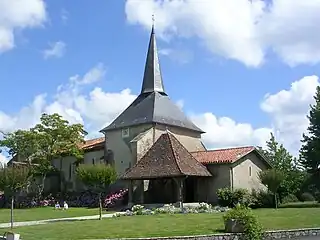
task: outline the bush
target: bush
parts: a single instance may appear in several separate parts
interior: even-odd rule
[[[222,189],[218,189],[217,194],[218,198],[218,202],[220,206],[227,207],[225,206],[231,207],[229,206],[233,207],[232,202],[233,198],[233,194],[231,189],[229,188],[220,188]]]
[[[320,202],[320,192],[316,192],[315,195],[315,199],[319,204]]]
[[[221,188],[223,189],[218,189],[217,194],[218,198],[218,202],[220,206],[227,207],[233,207],[237,204],[239,203],[245,206],[250,206],[252,203],[252,198],[248,190],[246,189],[238,189],[232,190],[229,188]]]
[[[306,193],[302,193],[300,197],[300,200],[303,202],[311,201],[315,201],[315,199],[313,195],[311,193],[305,192]]]
[[[176,207],[172,204],[166,204],[162,207],[154,209],[148,209],[141,205],[134,205],[131,209],[127,209],[124,213],[118,213],[113,216],[116,217],[125,216],[144,215],[165,214],[178,214],[180,213],[189,214],[205,213],[212,214],[221,212],[225,212],[229,210],[229,208],[223,207],[214,207],[211,205],[203,202],[198,205],[199,206],[194,206],[184,207],[182,212],[180,207]]]
[[[252,204],[252,208],[270,208],[274,207],[274,198],[273,194],[267,191],[261,190],[257,191],[255,190],[253,190],[251,195],[253,203]]]
[[[315,201],[313,202],[300,202],[290,203],[282,204],[278,207],[283,208],[320,208],[320,203],[319,203]]]
[[[282,201],[283,204],[290,203],[298,202],[299,201],[297,197],[293,194],[289,194],[283,198]]]
[[[250,209],[242,205],[238,204],[237,203],[236,207],[227,212],[223,217],[223,219],[225,223],[229,220],[235,220],[240,224],[243,226],[244,233],[245,235],[245,239],[256,240],[260,240],[262,237],[262,227],[261,225]]]

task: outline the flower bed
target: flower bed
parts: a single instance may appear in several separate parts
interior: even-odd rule
[[[118,213],[113,216],[115,217],[125,216],[142,215],[165,214],[177,214],[181,213],[185,214],[192,213],[196,214],[197,213],[212,213],[225,212],[229,210],[229,208],[227,207],[221,207],[217,206],[213,207],[213,206],[207,203],[202,202],[197,206],[185,206],[181,212],[181,208],[175,207],[175,206],[171,204],[167,204],[162,207],[154,209],[148,209],[141,205],[135,205],[129,210],[123,213]]]
[[[90,191],[83,191],[85,192],[60,194],[60,193],[54,195],[50,194],[40,200],[37,197],[29,195],[30,196],[22,196],[16,197],[15,202],[15,208],[26,208],[39,207],[54,206],[56,202],[61,202],[66,201],[70,207],[99,207],[98,194]],[[128,189],[124,189],[114,192],[108,194],[104,193],[102,194],[103,198],[103,208],[110,208],[117,207],[123,205],[123,202],[128,192]],[[6,199],[4,195],[0,195],[0,207],[10,207],[10,199]]]

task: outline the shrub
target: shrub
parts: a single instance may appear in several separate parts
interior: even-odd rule
[[[311,201],[315,201],[315,198],[314,197],[311,193],[305,192],[301,194],[300,199],[302,202]]]
[[[315,195],[315,199],[319,204],[320,202],[320,192],[316,192]]]
[[[255,208],[270,208],[274,206],[274,198],[273,194],[267,191],[261,190],[258,191],[254,190],[253,190],[251,195],[252,197],[252,202],[253,200],[252,207]]]
[[[283,208],[320,208],[320,203],[316,202],[296,202],[294,203],[290,203],[282,204],[278,207]]]
[[[244,239],[256,240],[260,240],[262,237],[262,227],[261,225],[250,209],[242,205],[238,204],[237,203],[236,207],[227,212],[223,217],[225,223],[229,220],[235,220],[240,224],[243,226],[244,233],[246,238]]]
[[[229,188],[221,188],[223,189],[218,189],[217,194],[218,198],[218,202],[220,206],[227,207],[233,207],[237,204],[239,203],[245,206],[250,206],[252,203],[252,198],[248,190],[246,189],[238,189],[232,190]]]
[[[282,199],[282,203],[286,204],[284,203],[290,203],[297,202],[299,201],[297,197],[293,194],[289,194]]]
[[[252,202],[252,197],[248,190],[246,189],[236,189],[233,191],[232,202],[233,206],[237,205],[235,204],[240,204],[247,207],[251,206],[253,201]]]
[[[218,202],[220,206],[227,207],[228,205],[228,207],[232,206],[233,208],[232,202],[233,198],[233,194],[231,189],[229,188],[220,188],[222,189],[218,189],[217,194],[218,198]]]

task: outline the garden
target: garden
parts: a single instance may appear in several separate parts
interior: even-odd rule
[[[55,240],[62,239],[97,239],[114,238],[137,237],[174,236],[199,235],[219,233],[224,232],[224,221],[226,217],[230,216],[234,217],[241,216],[251,221],[258,221],[253,228],[248,230],[248,234],[260,234],[264,230],[308,228],[319,227],[320,219],[320,208],[293,208],[263,209],[249,210],[240,208],[232,212],[226,208],[210,207],[206,204],[200,204],[199,207],[191,208],[186,208],[185,212],[181,213],[179,209],[169,205],[165,206],[159,210],[148,210],[136,205],[132,210],[132,214],[128,212],[123,216],[119,216],[101,220],[96,220],[76,221],[52,223],[41,225],[21,227],[17,227],[14,231],[20,233],[23,238],[28,240],[43,239]],[[0,234],[10,230],[8,229],[0,229]],[[253,213],[254,219],[251,218]]]
[[[196,235],[210,234],[224,232],[243,232],[250,240],[259,240],[264,230],[308,228],[320,227],[320,191],[319,179],[320,153],[316,157],[309,152],[308,144],[312,144],[313,138],[319,140],[320,136],[315,136],[311,139],[305,137],[299,158],[295,158],[285,149],[283,145],[277,142],[272,134],[266,149],[258,148],[274,168],[259,172],[260,182],[267,187],[263,190],[250,192],[245,189],[234,189],[226,188],[217,190],[218,206],[213,206],[207,203],[201,203],[193,206],[185,204],[182,209],[169,204],[155,209],[148,209],[141,205],[136,205],[124,211],[115,213],[112,218],[103,218],[103,212],[120,209],[128,204],[128,189],[118,189],[114,192],[108,192],[109,186],[116,181],[117,177],[114,167],[106,162],[94,165],[88,164],[83,164],[84,149],[80,148],[85,132],[82,125],[77,124],[71,125],[60,116],[56,114],[51,115],[43,114],[38,125],[28,130],[18,130],[4,135],[4,139],[0,141],[0,147],[9,149],[8,154],[14,156],[19,153],[26,157],[24,164],[13,165],[0,170],[0,200],[0,207],[5,208],[0,210],[0,222],[11,222],[11,231],[13,227],[13,221],[23,221],[96,215],[99,211],[99,220],[95,220],[55,222],[38,225],[17,227],[13,230],[20,233],[23,239],[95,239],[137,237]],[[72,193],[64,190],[57,194],[44,194],[44,183],[47,175],[53,171],[60,171],[51,165],[51,159],[61,158],[72,155],[76,160],[75,175],[89,190],[78,193]],[[27,190],[35,178],[42,180],[35,194],[29,194]],[[54,210],[54,203],[62,201],[67,201],[70,207],[67,211]],[[313,123],[318,121],[311,121],[310,128],[318,129]],[[320,87],[316,92],[320,100]],[[313,107],[310,111],[315,111],[320,108]],[[2,228],[0,232],[5,232],[10,230]],[[13,219],[9,218],[13,213]]]

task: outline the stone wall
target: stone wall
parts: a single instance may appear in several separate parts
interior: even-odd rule
[[[304,239],[309,240],[313,239],[315,240],[320,239],[320,228],[311,228],[309,229],[301,229],[289,230],[269,231],[265,232],[264,235],[263,239],[265,240],[278,239],[291,239],[302,240]],[[239,240],[243,239],[241,234],[237,234],[226,233],[222,234],[204,235],[191,236],[169,237],[165,237],[143,238],[122,238],[121,240],[129,239],[132,240]]]

